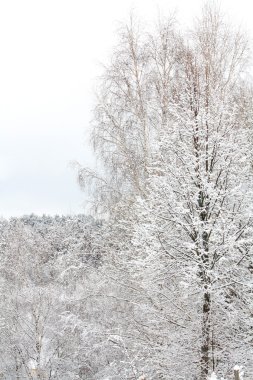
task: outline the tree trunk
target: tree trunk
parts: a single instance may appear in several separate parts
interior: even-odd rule
[[[211,296],[209,291],[208,290],[208,285],[205,285],[204,288],[202,318],[202,334],[201,355],[201,380],[206,380],[209,372],[209,366],[210,362],[209,358],[210,344],[210,320],[211,300]]]
[[[240,380],[240,378],[239,369],[234,369],[234,380]]]

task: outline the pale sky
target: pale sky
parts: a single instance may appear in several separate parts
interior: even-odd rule
[[[100,63],[107,60],[115,43],[115,33],[120,21],[125,21],[132,9],[144,21],[149,22],[160,14],[165,15],[177,10],[178,19],[185,26],[200,10],[204,0],[33,0],[0,0],[0,215],[6,217],[32,213],[43,214],[70,214],[83,212],[84,193],[79,190],[74,170],[69,167],[70,162],[76,160],[87,166],[93,164],[93,157],[87,141],[90,122],[95,101],[94,95],[95,79],[101,72]],[[241,24],[253,36],[253,0],[220,0],[221,8],[231,16],[232,21]]]

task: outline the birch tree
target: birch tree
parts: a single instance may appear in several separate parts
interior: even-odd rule
[[[150,352],[153,369],[147,367],[148,375],[163,379],[180,375],[185,377],[187,365],[193,378],[206,379],[211,372],[222,367],[222,374],[230,373],[235,362],[250,362],[250,351],[252,315],[252,177],[250,140],[252,124],[252,106],[251,85],[247,80],[249,53],[247,40],[241,32],[229,26],[217,8],[206,5],[191,31],[179,34],[172,20],[159,23],[155,33],[142,33],[131,25],[124,30],[111,64],[105,71],[95,118],[93,137],[96,151],[104,166],[104,178],[85,170],[80,170],[80,182],[85,186],[90,179],[95,181],[101,206],[110,211],[110,222],[118,235],[113,237],[115,250],[111,272],[118,275],[129,301],[133,303],[138,322],[138,328],[145,338],[142,343],[132,340],[133,357],[139,352]]]

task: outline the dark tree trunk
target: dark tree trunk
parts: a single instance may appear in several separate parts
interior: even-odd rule
[[[199,253],[200,265],[200,269],[199,274],[202,285],[203,292],[202,305],[202,322],[201,352],[201,358],[200,362],[201,366],[200,376],[200,380],[206,380],[211,366],[211,343],[213,343],[211,339],[211,300],[210,287],[211,281],[209,273],[208,275],[209,263],[209,237],[207,232],[205,229],[208,217],[208,210],[209,200],[207,195],[201,190],[199,194],[199,199],[198,203],[200,208],[200,220],[202,224],[203,231],[201,235],[201,249]]]
[[[211,296],[209,291],[208,290],[208,285],[205,285],[204,288],[203,300],[202,321],[202,333],[201,354],[201,380],[207,380],[207,377],[209,373],[210,361],[210,322],[211,300]]]

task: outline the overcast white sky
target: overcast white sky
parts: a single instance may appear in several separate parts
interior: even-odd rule
[[[0,0],[0,215],[7,217],[31,213],[65,214],[83,212],[82,204],[85,197],[78,187],[73,170],[69,168],[69,161],[77,160],[88,166],[92,161],[92,154],[87,142],[89,123],[92,117],[91,109],[94,105],[93,91],[96,77],[101,71],[99,62],[103,62],[110,56],[110,52],[115,42],[115,32],[119,22],[127,19],[130,10],[134,9],[138,16],[149,21],[160,13],[165,14],[177,9],[178,18],[184,24],[188,24],[191,18],[199,12],[204,0],[33,0]],[[222,9],[231,15],[232,20],[243,25],[253,35],[253,4],[252,0],[221,0]]]

